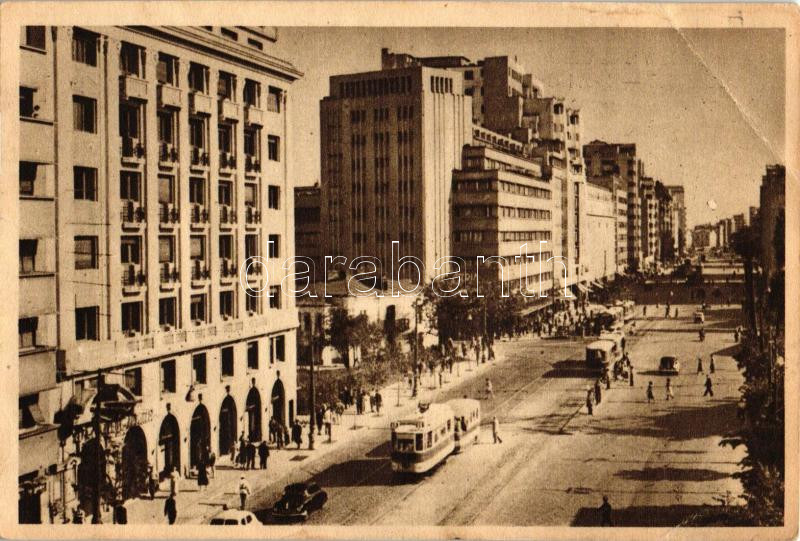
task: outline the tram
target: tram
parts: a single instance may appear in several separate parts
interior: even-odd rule
[[[446,403],[452,410],[454,414],[454,453],[460,453],[469,443],[477,443],[479,435],[481,418],[480,403],[478,400],[464,398],[451,400]]]
[[[391,451],[392,471],[400,473],[423,473],[432,469],[454,451],[455,447],[454,428],[455,423],[453,410],[448,404],[421,404],[419,412],[411,416],[395,421],[391,423]]]

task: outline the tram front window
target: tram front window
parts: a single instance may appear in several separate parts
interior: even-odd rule
[[[396,438],[394,445],[395,450],[399,452],[414,452],[414,443],[413,439],[407,438]]]
[[[432,431],[429,431],[427,434],[427,447],[431,447],[433,443],[433,435]]]
[[[423,435],[421,434],[416,434],[416,450],[418,451],[422,451],[423,447]]]

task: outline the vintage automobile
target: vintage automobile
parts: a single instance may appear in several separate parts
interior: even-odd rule
[[[680,369],[680,364],[678,360],[675,356],[665,356],[661,357],[659,367],[659,372],[666,374],[678,374]]]
[[[279,501],[275,503],[272,509],[272,514],[274,519],[297,519],[304,520],[308,518],[309,513],[315,510],[321,509],[327,501],[328,497],[326,492],[313,482],[306,483],[294,483],[286,486],[283,495]]]
[[[695,311],[693,315],[694,324],[695,323],[704,323],[705,319],[704,312],[700,311]]]
[[[232,509],[227,509],[212,518],[209,523],[211,525],[226,525],[247,526],[251,527],[256,526],[262,526],[262,523],[256,518],[254,514],[248,511]]]

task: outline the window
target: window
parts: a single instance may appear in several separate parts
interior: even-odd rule
[[[161,370],[161,393],[174,393],[176,390],[176,365],[175,360],[162,361],[160,366]]]
[[[279,235],[271,234],[268,238],[268,258],[278,258],[280,255],[280,239]]]
[[[235,102],[235,76],[229,73],[220,71],[219,74],[217,92],[219,99],[227,99]]]
[[[474,72],[471,70],[466,70],[464,74],[464,79],[467,80],[473,80],[474,76]]]
[[[141,77],[142,73],[142,61],[143,49],[132,44],[123,42],[121,45],[120,56],[120,67],[122,74],[129,75],[137,77]]]
[[[219,235],[219,257],[222,259],[232,259],[233,250],[232,249],[232,235]]]
[[[97,66],[97,43],[98,39],[96,34],[77,28],[73,29],[72,44],[72,60],[91,66]]]
[[[176,316],[177,310],[176,311],[177,301],[175,297],[159,298],[159,325],[162,326],[176,327]]]
[[[249,157],[254,157],[257,159],[259,156],[259,151],[260,129],[249,127],[244,129],[244,137],[243,141],[245,154]]]
[[[205,237],[196,235],[190,237],[190,258],[194,260],[205,261]]]
[[[91,98],[75,95],[73,98],[73,126],[74,130],[89,133],[96,133],[96,100]]]
[[[205,294],[191,295],[190,316],[193,322],[202,322],[206,321],[206,298]]]
[[[218,188],[218,200],[219,204],[231,206],[232,202],[232,184],[227,181],[219,181]]]
[[[25,26],[25,34],[24,43],[26,46],[42,50],[45,50],[46,46],[45,26]]]
[[[159,263],[171,263],[175,261],[174,252],[174,242],[175,240],[173,236],[159,236]]]
[[[158,139],[160,143],[165,143],[170,145],[174,144],[175,139],[174,135],[175,131],[174,127],[175,119],[175,114],[171,111],[158,111]]]
[[[124,371],[125,386],[136,396],[142,396],[142,370],[140,366],[136,368],[128,369]]]
[[[282,99],[282,90],[278,88],[270,86],[268,92],[267,110],[274,112],[280,112],[280,107]]]
[[[261,87],[260,83],[249,79],[245,79],[244,90],[244,101],[245,105],[258,108],[260,107]]]
[[[238,41],[238,34],[234,31],[230,29],[223,27],[220,28],[220,33],[227,38],[231,39],[235,41]]]
[[[122,330],[124,334],[129,335],[140,333],[142,332],[142,302],[137,301],[135,302],[122,303],[121,307],[122,309],[121,315],[122,317]]]
[[[233,291],[221,291],[220,294],[220,316],[226,316],[229,318],[233,317],[233,298],[234,294]]]
[[[262,42],[259,41],[252,38],[248,38],[247,43],[248,41],[248,45],[260,50],[263,50],[263,46]]]
[[[257,185],[250,183],[245,184],[244,202],[247,207],[257,207]]]
[[[248,369],[258,370],[259,365],[259,345],[257,341],[247,343],[247,365]]]
[[[20,105],[19,116],[30,118],[36,116],[36,111],[38,111],[38,106],[35,105],[35,94],[36,90],[33,88],[20,86]]]
[[[20,161],[19,164],[20,195],[27,195],[32,196],[35,192],[35,182],[37,178],[38,170],[38,163]]]
[[[221,349],[221,375],[224,377],[232,377],[234,374],[234,352],[233,347],[226,347]]]
[[[269,305],[271,309],[281,309],[281,290],[280,286],[271,286],[270,289]]]
[[[120,251],[122,264],[139,264],[141,260],[140,256],[141,248],[141,237],[135,236],[124,236],[121,238]]]
[[[190,63],[188,75],[188,81],[190,90],[202,93],[207,93],[208,68],[202,65],[194,63]]]
[[[268,188],[268,207],[271,209],[280,209],[280,187],[271,185]]]
[[[18,403],[19,405],[19,422],[18,427],[20,430],[33,428],[39,424],[46,424],[38,404],[39,393],[19,397]]]
[[[74,253],[75,257],[75,270],[90,269],[98,269],[98,241],[97,236],[76,236],[74,239],[75,249]]]
[[[174,177],[170,175],[159,175],[159,203],[167,205],[169,204],[173,204],[175,200],[174,193]]]
[[[201,117],[190,117],[190,146],[204,149],[206,146],[205,140],[206,128],[205,119]]]
[[[269,160],[274,161],[280,161],[280,154],[279,156],[280,148],[280,139],[278,136],[270,135],[268,137],[268,156]]]
[[[75,320],[76,340],[99,340],[98,334],[99,306],[86,307],[76,308],[75,313]]]
[[[37,338],[38,318],[34,317],[30,318],[22,318],[18,320],[19,344],[19,349],[24,349],[36,347],[37,343]]]
[[[285,361],[285,336],[279,335],[271,338],[271,352],[272,356],[271,358],[272,362],[278,361],[281,362]]]
[[[97,169],[88,167],[76,166],[73,169],[74,199],[78,200],[97,201]]]
[[[246,289],[246,310],[250,313],[259,313],[259,304],[258,302],[259,298],[258,295],[260,294],[252,289]]]
[[[192,358],[193,378],[193,383],[198,384],[205,384],[207,380],[206,375],[206,353],[194,354]]]
[[[191,204],[204,205],[205,203],[205,179],[198,177],[191,177],[189,185],[189,200]]]
[[[141,187],[141,177],[140,173],[131,171],[121,171],[120,176],[120,198],[124,201],[135,201],[137,202],[141,200],[140,185]]]
[[[233,152],[233,133],[232,126],[225,124],[220,124],[218,129],[218,133],[219,151],[225,153],[229,153]]]
[[[124,138],[126,137],[136,139],[140,138],[140,109],[138,106],[132,105],[121,104],[119,114],[119,125],[120,135]]]
[[[19,239],[19,256],[20,260],[19,269],[19,273],[22,274],[31,273],[36,271],[36,257],[38,245],[38,241],[34,239]]]
[[[166,84],[173,86],[177,86],[177,67],[178,67],[176,58],[163,53],[159,53],[157,65],[157,79],[159,83]]]
[[[248,259],[255,257],[259,255],[259,243],[257,235],[245,235],[245,258]]]

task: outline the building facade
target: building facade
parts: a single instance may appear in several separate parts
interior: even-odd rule
[[[667,185],[666,188],[672,200],[673,218],[673,227],[674,247],[676,255],[681,257],[685,255],[687,247],[687,225],[686,212],[685,191],[683,185]]]
[[[782,269],[784,257],[779,252],[779,244],[785,244],[785,240],[778,238],[778,245],[776,245],[776,235],[783,233],[785,238],[785,221],[785,207],[786,203],[785,188],[785,167],[781,165],[770,165],[763,176],[760,191],[760,206],[758,212],[758,219],[761,259],[761,263],[765,279],[765,285],[769,285],[776,272]]]
[[[449,255],[451,239],[450,203],[452,170],[461,167],[461,148],[471,141],[471,98],[464,93],[462,74],[451,70],[414,65],[372,72],[331,77],[329,95],[320,102],[322,227],[325,232],[324,253],[346,258],[348,266],[356,257],[378,258],[384,267],[381,271],[388,274],[392,259],[392,241],[398,241],[399,257],[412,256],[418,258],[424,266],[422,281],[433,278],[436,259]],[[394,278],[418,280],[414,268],[406,264]]]
[[[320,187],[315,185],[311,187],[295,187],[294,191],[295,231],[295,256],[309,258],[314,266],[313,271],[314,279],[321,279],[324,266],[322,248],[323,233],[321,226],[321,192]]]
[[[269,416],[286,422],[294,416],[296,309],[292,298],[279,294],[283,270],[277,262],[293,253],[293,189],[287,157],[291,83],[302,75],[288,62],[270,55],[278,33],[269,27],[28,27],[22,30],[20,100],[21,131],[20,198],[22,209],[20,240],[20,457],[37,457],[20,462],[20,520],[45,523],[79,504],[91,513],[89,502],[74,499],[73,484],[85,495],[97,440],[91,429],[91,408],[107,390],[102,381],[130,398],[134,414],[107,430],[101,447],[118,441],[122,459],[119,470],[105,463],[119,500],[138,492],[147,463],[164,476],[174,467],[188,475],[207,452],[225,456],[240,430],[259,441]],[[73,410],[75,428],[62,447],[43,431]],[[269,274],[259,264],[242,271],[242,262],[256,256],[264,258]]]
[[[590,180],[586,182],[585,215],[585,235],[589,240],[585,247],[585,259],[587,267],[586,275],[590,281],[612,278],[618,271],[617,246],[618,219],[617,208],[617,202],[614,196],[614,191],[605,185],[595,183]]]
[[[623,178],[618,174],[614,173],[608,173],[597,176],[587,176],[587,184],[592,183],[611,191],[614,202],[614,209],[616,221],[615,250],[616,255],[615,268],[615,272],[619,274],[623,274],[627,268],[628,262],[628,218],[627,185]],[[586,238],[587,242],[591,242],[591,228],[587,228]]]

